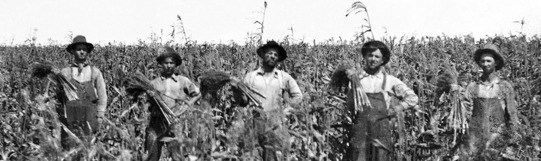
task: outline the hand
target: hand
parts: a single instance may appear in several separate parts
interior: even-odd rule
[[[97,114],[97,118],[102,118],[106,117],[104,116],[105,114],[104,113],[106,112],[102,111],[98,111]]]
[[[189,101],[185,101],[185,103],[191,107],[193,107],[195,103],[196,102]]]
[[[57,68],[53,68],[52,71],[55,75],[56,74],[60,73],[60,70]]]
[[[350,78],[351,78],[351,76],[357,73],[354,69],[347,69],[346,72],[347,77]]]
[[[146,94],[152,97],[156,96],[158,94],[153,90],[148,90],[147,89]]]
[[[103,124],[104,116],[105,118],[104,114],[104,111],[98,111],[97,114],[97,120],[98,124],[102,125]]]
[[[297,111],[295,109],[288,105],[284,108],[283,113],[286,115],[290,115],[295,111]]]
[[[240,82],[240,79],[237,78],[232,76],[231,78],[230,76],[230,82],[231,86],[236,87],[237,87],[239,82]]]
[[[450,85],[451,87],[451,91],[456,91],[460,90],[460,86],[457,84],[452,84]]]

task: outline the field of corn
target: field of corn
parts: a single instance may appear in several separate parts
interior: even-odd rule
[[[161,43],[141,43],[137,45],[116,45],[96,46],[89,61],[104,73],[109,98],[105,122],[97,134],[84,138],[72,138],[79,146],[69,151],[62,149],[60,143],[60,130],[62,126],[58,120],[54,82],[47,88],[47,79],[31,78],[32,65],[39,62],[50,62],[57,67],[66,67],[70,62],[71,56],[64,50],[65,46],[40,46],[36,45],[0,46],[0,160],[69,160],[76,157],[86,160],[141,160],[146,157],[143,145],[149,113],[138,101],[127,95],[123,83],[124,79],[137,70],[153,80],[159,73],[159,67],[155,61],[157,50]],[[470,36],[456,37],[444,37],[388,38],[381,40],[389,45],[393,53],[386,71],[402,80],[417,93],[420,99],[418,111],[406,111],[404,121],[399,126],[403,127],[402,137],[395,147],[397,157],[406,160],[446,160],[461,134],[448,120],[449,113],[456,104],[438,85],[438,79],[447,79],[445,73],[458,73],[457,83],[463,86],[477,79],[479,67],[472,62],[472,52],[485,42],[498,43],[507,62],[506,66],[500,73],[501,77],[513,83],[516,91],[521,124],[518,132],[521,140],[508,149],[510,159],[528,161],[541,160],[541,96],[541,37],[511,36],[476,40]],[[304,94],[304,99],[295,112],[287,118],[291,145],[288,155],[289,160],[341,160],[345,150],[349,117],[345,111],[344,95],[329,88],[332,73],[343,61],[353,61],[360,66],[361,58],[356,50],[363,42],[294,43],[282,41],[290,56],[278,67],[292,75],[296,79]],[[253,107],[237,107],[231,100],[231,88],[226,86],[218,90],[205,92],[201,102],[183,116],[185,126],[180,131],[183,135],[175,138],[163,138],[164,143],[177,138],[182,141],[184,155],[193,160],[257,160],[251,121]],[[218,44],[187,44],[172,44],[181,54],[184,61],[178,72],[197,82],[198,78],[207,71],[214,70],[223,71],[240,78],[246,73],[257,68],[259,64],[259,57],[254,53],[258,45]],[[169,159],[163,154],[164,161]]]

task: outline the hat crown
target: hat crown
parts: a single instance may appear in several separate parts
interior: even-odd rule
[[[279,45],[276,41],[270,40],[272,41],[268,41],[266,45]]]
[[[171,47],[162,47],[158,49],[158,55],[173,54],[177,54],[175,50]]]
[[[87,41],[86,42],[86,37],[81,35],[77,35],[76,38],[75,36],[72,43],[86,43]]]
[[[488,49],[493,50],[497,53],[499,53],[499,49],[496,45],[491,43],[488,43],[484,45],[482,49]]]
[[[263,57],[265,51],[270,48],[276,49],[279,55],[280,55],[278,61],[282,61],[287,58],[287,51],[280,45],[276,42],[276,41],[273,40],[269,41],[265,44],[261,46],[256,50],[257,54],[261,57]]]
[[[158,48],[157,54],[158,52],[158,56],[156,59],[157,62],[160,63],[167,58],[173,58],[173,59],[176,63],[177,66],[182,64],[182,59],[178,53],[171,47],[165,46],[167,47],[162,47]]]

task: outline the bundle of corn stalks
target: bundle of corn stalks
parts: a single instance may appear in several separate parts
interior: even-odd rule
[[[230,75],[224,72],[216,71],[210,71],[205,73],[204,73],[202,77],[201,78],[201,88],[203,92],[220,89],[228,83],[231,82],[232,78]],[[260,106],[262,102],[261,101],[266,98],[264,95],[249,86],[243,82],[237,82],[237,87],[243,94],[247,96],[249,100],[255,104],[256,106]]]
[[[447,105],[450,109],[449,114],[446,122],[448,122],[450,128],[454,131],[455,135],[454,142],[458,133],[464,134],[468,127],[467,118],[467,111],[466,107],[467,105],[462,102],[460,94],[460,89],[452,89],[455,88],[461,88],[457,84],[457,76],[451,71],[444,71],[439,77],[437,81],[437,92],[440,97],[440,101],[447,102]]]
[[[143,92],[147,94],[150,97],[151,101],[155,102],[158,107],[161,114],[165,120],[168,126],[172,125],[174,123],[179,122],[178,118],[177,118],[173,111],[169,108],[165,102],[162,97],[159,96],[159,91],[157,91],[146,77],[142,73],[138,72],[136,72],[136,73],[126,78],[123,82],[126,89],[129,95],[140,94]]]
[[[359,71],[355,71],[353,70],[354,66],[350,63],[345,62],[347,63],[342,63],[335,71],[332,76],[331,81],[331,87],[335,89],[339,89],[349,84],[349,85],[352,90],[352,91],[349,96],[349,97],[353,97],[354,102],[355,111],[363,111],[364,108],[371,108],[371,105],[369,100],[368,97],[364,91],[363,87],[360,84],[360,82]],[[349,70],[350,71],[354,71],[354,72],[350,73],[346,72]]]
[[[54,71],[54,69],[53,65],[49,62],[42,62],[40,63],[35,63],[32,68],[32,74],[30,74],[34,77],[42,78],[46,77],[50,74],[54,74],[53,69]]]
[[[68,100],[70,101],[79,99],[79,98],[76,92],[77,91],[77,87],[73,85],[70,81],[68,81],[66,77],[59,72],[58,71],[52,64],[53,63],[46,62],[42,62],[44,63],[37,63],[33,65],[32,71],[32,75],[33,77],[42,78],[47,77],[49,80],[49,82],[54,82],[60,84],[65,93]],[[49,87],[49,83],[48,83],[45,91],[48,91]]]

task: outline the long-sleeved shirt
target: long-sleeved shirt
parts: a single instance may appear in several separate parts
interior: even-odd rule
[[[501,79],[497,78],[490,82],[483,82],[479,81],[470,83],[466,88],[463,94],[464,94],[465,105],[470,107],[467,108],[471,111],[473,103],[473,98],[496,98],[501,99],[501,104],[503,109],[509,113],[511,123],[515,124],[518,123],[518,116],[517,103],[515,99],[515,93],[512,86],[510,82],[499,80]],[[472,112],[467,112],[469,116]]]
[[[265,76],[266,73],[260,68],[247,74],[242,81],[252,88],[261,93],[267,98],[263,100],[261,106],[265,111],[269,111],[280,108],[283,104],[284,100],[285,99],[290,103],[298,103],[302,101],[302,94],[300,89],[296,81],[287,73],[278,69],[274,69],[270,74],[273,74],[269,77]],[[286,91],[289,96],[289,98],[284,98],[284,94]]]
[[[97,111],[102,113],[106,111],[107,101],[106,85],[102,74],[100,70],[97,68],[90,65],[86,65],[80,70],[76,65],[72,65],[69,67],[64,68],[61,70],[61,74],[63,75],[69,80],[73,79],[80,83],[82,83],[90,81],[95,81],[91,84],[93,84],[95,92],[97,96]]]
[[[176,101],[186,101],[188,98],[200,95],[200,89],[186,77],[179,75],[173,75],[167,78],[161,76],[151,81],[151,83],[155,89],[159,91],[159,94],[167,105],[172,109],[178,102]]]
[[[401,105],[405,108],[411,107],[415,106],[418,102],[418,96],[414,92],[414,91],[407,87],[407,85],[397,78],[391,75],[386,74],[385,86],[382,88],[384,81],[384,74],[381,72],[371,75],[365,72],[359,73],[360,83],[365,93],[379,93],[385,90],[384,95],[385,101],[388,107],[391,105],[391,97],[388,95],[390,94],[400,99],[401,101]],[[353,101],[353,99],[349,99],[349,101]]]

